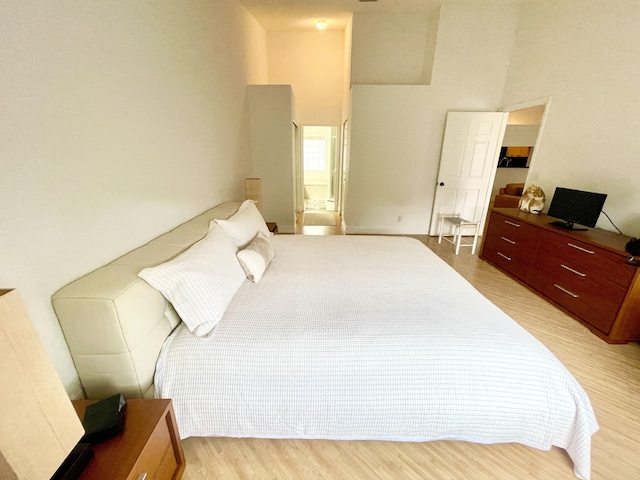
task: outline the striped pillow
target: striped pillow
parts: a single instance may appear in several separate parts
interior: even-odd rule
[[[218,224],[224,228],[239,249],[245,248],[256,236],[260,231],[268,236],[270,233],[264,220],[261,214],[252,200],[245,200],[241,205],[236,213],[226,220],[213,220],[210,225]]]
[[[143,269],[138,275],[160,292],[173,306],[191,332],[198,336],[206,336],[218,323],[235,293],[246,278],[243,270],[236,258],[236,246],[224,229],[217,227],[211,229],[204,238],[173,259],[157,266]]]
[[[274,256],[273,248],[268,238],[264,233],[260,232],[254,239],[245,249],[238,251],[237,256],[239,262],[245,272],[248,279],[256,284],[262,277]]]

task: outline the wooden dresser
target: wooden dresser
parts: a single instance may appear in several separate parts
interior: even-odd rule
[[[171,401],[164,399],[128,399],[125,424],[123,432],[93,446],[94,457],[81,475],[80,480],[180,480],[185,468],[185,460]],[[80,419],[84,418],[84,410],[96,400],[77,400],[72,402]]]
[[[582,322],[594,333],[609,343],[623,343],[640,340],[640,268],[628,264],[625,246],[630,237],[596,228],[585,231],[572,231],[549,225],[552,218],[543,214],[537,215],[522,212],[517,209],[497,208],[491,212],[484,238],[481,257],[529,287]]]

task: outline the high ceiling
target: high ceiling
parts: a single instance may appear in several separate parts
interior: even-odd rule
[[[367,1],[355,0],[239,0],[267,31],[282,30],[300,30],[313,29],[319,20],[327,20],[329,30],[343,30],[353,12],[392,13],[427,12],[443,2],[443,0],[371,0]],[[449,2],[455,0],[444,0]]]

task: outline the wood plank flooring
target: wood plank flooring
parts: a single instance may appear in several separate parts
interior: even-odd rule
[[[554,448],[547,452],[516,444],[485,445],[448,441],[413,443],[349,441],[232,439],[228,438],[190,438],[183,441],[187,462],[184,478],[188,480],[289,479],[385,479],[404,480],[423,479],[446,480],[463,479],[484,480],[539,479],[550,480],[574,479],[572,461],[562,449]],[[590,397],[601,428],[593,437],[592,456],[592,480],[640,480],[640,344],[609,345],[590,333],[585,327],[524,287],[471,254],[469,249],[462,249],[459,256],[453,255],[453,247],[448,243],[438,246],[436,238],[416,237],[437,253],[487,297],[533,334],[559,358],[580,382]]]

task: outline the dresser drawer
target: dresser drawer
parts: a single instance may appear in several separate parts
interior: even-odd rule
[[[493,212],[485,236],[482,253],[483,258],[489,261],[518,279],[525,281],[529,274],[540,236],[540,229],[512,218]]]
[[[611,281],[623,287],[628,288],[635,273],[635,267],[629,265],[625,262],[626,258],[608,251],[553,232],[545,231],[541,235],[539,248],[540,256],[552,255],[563,259],[563,263],[568,267],[582,273]]]
[[[566,260],[549,254],[537,256],[531,271],[530,281],[532,286],[542,294],[565,308],[602,332],[608,334],[616,318],[627,291],[623,286],[590,272],[586,273],[569,267]]]
[[[500,238],[507,242],[512,242],[513,244],[527,248],[535,249],[540,237],[541,232],[539,228],[515,219],[493,212],[490,221],[486,234],[487,238],[491,237]]]
[[[524,280],[526,279],[532,266],[535,250],[524,248],[518,245],[505,240],[501,237],[493,237],[487,236],[483,248],[483,257],[500,268],[517,278]]]

